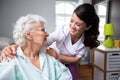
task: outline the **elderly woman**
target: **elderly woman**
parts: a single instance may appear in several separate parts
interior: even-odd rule
[[[28,15],[26,16],[20,17],[16,23],[13,33],[13,37],[15,41],[16,44],[20,46],[17,49],[17,56],[13,59],[8,62],[6,61],[2,61],[0,64],[0,80],[72,80],[72,78],[68,68],[67,68],[62,64],[54,58],[46,54],[45,51],[47,43],[46,39],[48,35],[45,31],[44,27],[46,23],[44,19],[41,17],[37,15]]]

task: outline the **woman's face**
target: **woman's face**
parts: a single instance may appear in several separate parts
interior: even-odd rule
[[[34,22],[36,23],[32,23],[32,26],[34,26],[33,31],[29,34],[31,34],[32,41],[31,39],[32,44],[34,44],[38,45],[43,46],[47,44],[47,40],[46,39],[48,35],[48,34],[49,33],[45,32],[44,23],[40,23]]]
[[[71,36],[78,37],[79,37],[83,34],[85,30],[88,30],[88,27],[87,27],[85,22],[79,19],[75,13],[73,13],[71,17],[70,26],[70,32]]]

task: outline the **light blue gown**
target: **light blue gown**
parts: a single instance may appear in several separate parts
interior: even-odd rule
[[[72,80],[72,77],[70,72],[68,68],[66,67],[61,63],[52,57],[48,55],[45,53],[41,53],[39,54],[40,60],[40,65],[41,69],[36,68],[31,62],[23,53],[20,47],[18,47],[17,52],[17,57],[16,57],[8,62],[6,61],[2,61],[0,64],[0,80]]]

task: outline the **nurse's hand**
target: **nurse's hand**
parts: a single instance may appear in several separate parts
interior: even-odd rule
[[[52,48],[48,48],[46,51],[46,53],[50,55],[51,56],[55,57],[57,60],[58,56],[58,55],[56,51]]]
[[[8,46],[3,49],[1,54],[0,57],[0,63],[3,59],[4,60],[8,61],[8,58],[6,57],[13,58],[16,56],[16,50],[18,46],[16,45],[10,45],[12,46]]]

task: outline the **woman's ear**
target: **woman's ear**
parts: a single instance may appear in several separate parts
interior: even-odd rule
[[[28,31],[25,32],[25,37],[30,40],[32,39],[32,36],[30,32]]]

